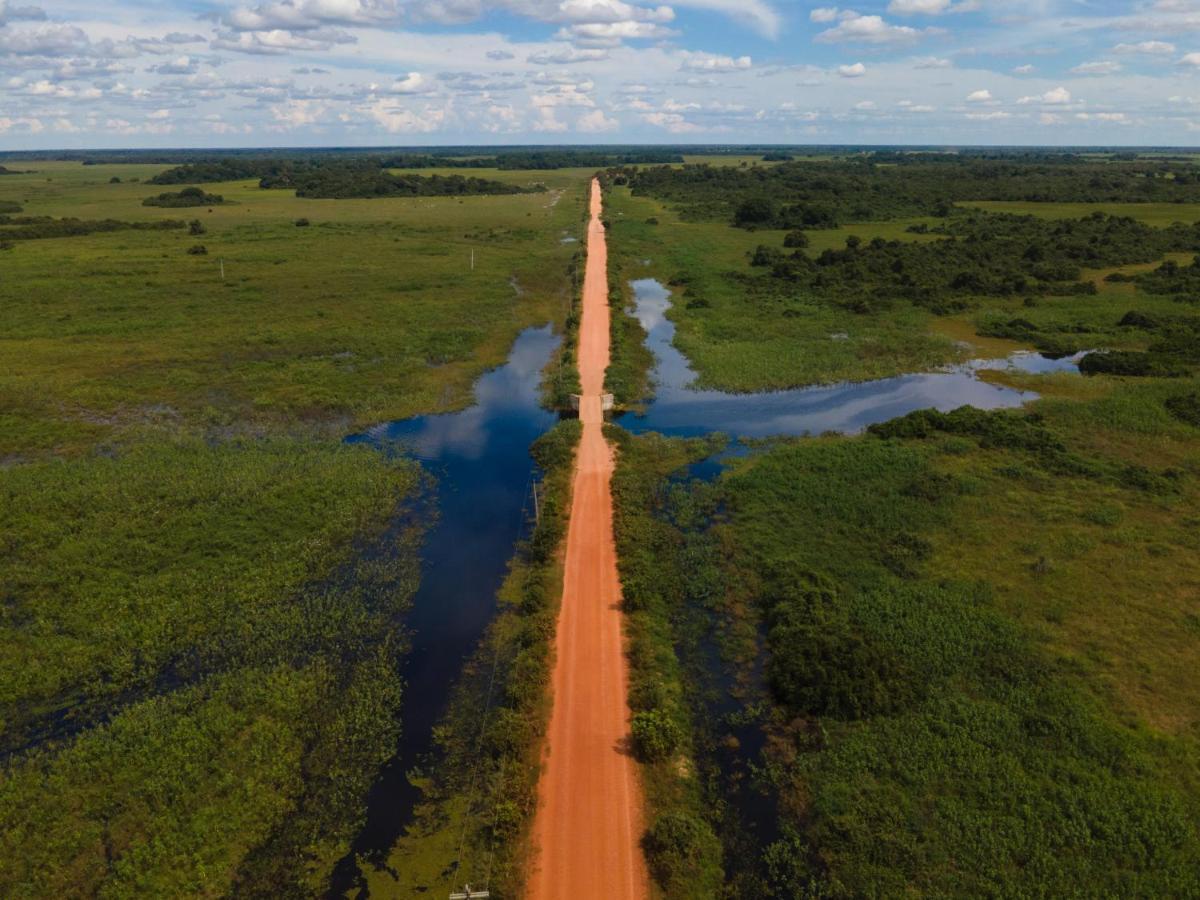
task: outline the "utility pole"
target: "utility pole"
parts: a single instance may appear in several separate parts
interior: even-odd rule
[[[473,247],[470,252],[470,267],[473,272],[475,268],[475,252]]]
[[[539,482],[533,482],[533,498],[535,510],[535,525],[540,526],[540,519],[539,486]]]
[[[224,261],[222,257],[219,262],[220,268],[220,276],[222,281],[226,280],[225,279]]]

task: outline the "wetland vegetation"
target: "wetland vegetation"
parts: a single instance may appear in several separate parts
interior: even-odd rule
[[[517,896],[528,861],[577,423],[561,421],[530,448],[541,477],[537,522],[522,532],[481,642],[445,666],[456,686],[410,779],[421,799],[398,841],[358,854],[373,794],[405,738],[406,665],[437,468],[418,466],[419,448],[388,444],[385,422],[466,409],[479,375],[499,365],[524,330],[549,323],[563,338],[541,380],[542,404],[563,409],[578,389],[575,361],[582,235],[588,178],[604,167],[613,351],[607,386],[628,409],[654,394],[654,358],[631,308],[636,278],[670,285],[675,342],[703,389],[749,392],[883,378],[1026,348],[1079,361],[1050,371],[979,367],[977,377],[1036,399],[1021,409],[918,410],[849,437],[673,438],[608,426],[620,463],[613,487],[631,673],[632,745],[646,784],[646,857],[661,896],[710,898],[1084,894],[1185,897],[1200,891],[1200,562],[1200,274],[1200,183],[1189,158],[982,151],[951,155],[744,150],[703,158],[684,148],[495,149],[490,151],[279,152],[23,155],[0,185],[0,865],[5,896],[152,895],[321,896],[332,884],[377,896],[420,896],[489,873],[493,896]],[[186,214],[144,203],[150,183],[174,196],[221,197]]]
[[[1196,510],[1200,505],[1200,431],[1196,427],[1197,301],[1189,283],[1197,218],[1190,162],[1048,159],[893,159],[877,158],[717,170],[706,167],[610,172],[611,259],[625,280],[652,275],[672,283],[677,343],[706,387],[748,391],[887,375],[1026,346],[1056,355],[1085,350],[1077,373],[996,369],[982,377],[1041,395],[1022,410],[919,411],[873,425],[864,436],[758,440],[711,460],[721,442],[611,432],[619,447],[616,529],[633,664],[631,704],[657,749],[643,753],[650,817],[645,845],[658,886],[671,897],[1020,896],[1044,892],[1182,897],[1200,891],[1200,700],[1186,674],[1200,663]],[[803,222],[806,202],[829,212]],[[988,201],[1020,199],[996,211]]]

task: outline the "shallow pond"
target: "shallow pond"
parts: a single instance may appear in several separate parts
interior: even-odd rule
[[[754,393],[731,393],[691,388],[697,376],[688,361],[672,343],[676,327],[666,316],[670,303],[670,291],[655,279],[643,279],[631,282],[635,293],[635,314],[647,333],[646,343],[657,361],[652,376],[655,394],[643,410],[618,416],[617,423],[634,432],[658,431],[665,434],[693,436],[719,430],[736,437],[818,434],[827,430],[853,434],[869,426],[925,407],[948,411],[966,404],[986,409],[1018,406],[1037,397],[1035,393],[987,383],[977,376],[983,370],[1012,368],[1029,372],[1077,371],[1079,355],[1055,360],[1033,352],[1020,352],[1002,360],[977,360],[940,371],[863,382]]]
[[[381,773],[369,796],[367,822],[334,876],[334,889],[344,891],[358,881],[354,853],[379,858],[388,852],[409,821],[418,793],[405,776],[430,749],[432,732],[464,663],[494,615],[496,595],[526,521],[525,505],[534,473],[529,447],[558,417],[539,406],[541,372],[560,341],[549,326],[522,331],[503,366],[483,375],[476,384],[474,405],[459,412],[416,417],[383,424],[345,439],[352,443],[370,443],[385,452],[413,455],[434,478],[429,501],[437,515],[423,542],[420,584],[405,622],[413,643],[404,664],[405,691],[401,715],[402,734],[397,754]]]

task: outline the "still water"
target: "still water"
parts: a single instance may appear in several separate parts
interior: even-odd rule
[[[401,713],[402,733],[396,755],[381,773],[369,796],[367,822],[334,876],[334,891],[340,894],[359,882],[355,853],[380,862],[409,822],[419,793],[405,777],[430,749],[432,732],[464,663],[494,614],[496,594],[526,522],[525,505],[534,471],[529,446],[555,422],[557,417],[539,406],[541,372],[560,341],[549,326],[525,330],[516,340],[505,365],[482,376],[475,386],[475,405],[458,412],[416,417],[383,424],[346,439],[350,443],[370,443],[386,453],[402,453],[416,458],[434,480],[430,502],[436,516],[423,544],[420,584],[405,622],[413,644],[404,664],[405,691]]]
[[[615,421],[634,433],[652,431],[679,436],[694,436],[720,430],[735,437],[818,434],[825,431],[856,433],[870,425],[928,407],[948,411],[966,404],[986,409],[1018,406],[1035,398],[1037,394],[988,383],[976,377],[981,370],[1013,368],[1028,372],[1077,371],[1079,355],[1055,360],[1034,352],[1021,352],[1000,360],[978,360],[938,371],[870,381],[787,390],[737,394],[691,388],[697,376],[686,358],[672,344],[676,326],[665,316],[670,306],[670,291],[655,279],[634,280],[635,315],[647,333],[647,345],[655,356],[654,397],[642,411],[624,414]]]

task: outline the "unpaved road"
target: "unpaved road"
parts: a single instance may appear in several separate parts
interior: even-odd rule
[[[583,430],[577,458],[566,550],[562,607],[557,629],[552,711],[534,829],[535,855],[526,895],[533,900],[615,900],[648,896],[648,879],[640,847],[642,801],[635,762],[628,752],[629,722],[626,661],[623,646],[619,583],[612,526],[613,515],[610,485],[615,462],[602,433],[601,393],[609,355],[609,322],[606,249],[599,184],[593,181],[578,356],[582,388],[580,414]]]

